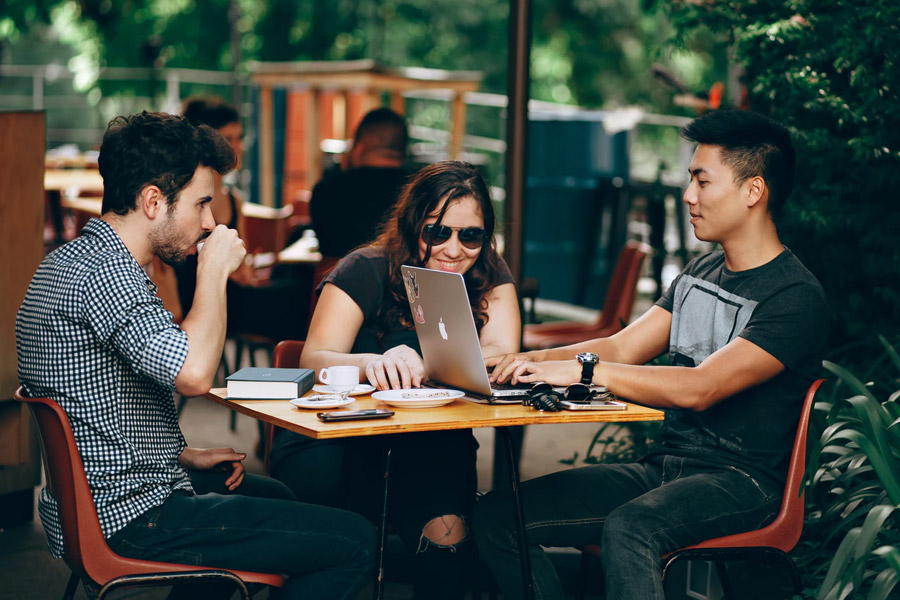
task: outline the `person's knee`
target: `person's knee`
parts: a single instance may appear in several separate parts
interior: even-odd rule
[[[658,515],[652,515],[644,514],[640,507],[630,506],[626,504],[609,513],[603,527],[601,546],[604,556],[608,553],[615,554],[625,547],[634,550],[638,547],[654,546],[654,531],[657,527],[653,522]]]
[[[449,514],[433,518],[422,528],[422,536],[419,548],[420,553],[429,545],[434,545],[441,548],[454,548],[464,541],[468,538],[468,528],[465,521],[462,516]]]

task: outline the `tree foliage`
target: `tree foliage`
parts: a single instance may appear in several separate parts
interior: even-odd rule
[[[727,2],[696,0],[671,4],[671,14],[682,41],[699,31],[711,30],[734,43],[735,57],[742,66],[751,107],[783,121],[794,130],[798,153],[798,180],[779,227],[785,241],[819,277],[831,302],[833,345],[859,342],[852,348],[871,347],[875,333],[895,337],[900,327],[900,246],[897,242],[900,220],[897,203],[900,186],[900,4],[893,0],[736,0]],[[858,355],[845,357],[853,363],[862,358]]]

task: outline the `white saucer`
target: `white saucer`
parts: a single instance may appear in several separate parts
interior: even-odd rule
[[[363,384],[361,383],[348,394],[351,396],[355,396],[368,394],[374,391],[376,388],[369,384]],[[323,394],[328,394],[337,393],[329,385],[323,384],[317,384],[312,387],[313,391]]]
[[[324,395],[314,395],[302,398],[297,398],[290,400],[291,404],[299,408],[312,409],[326,409],[342,407],[354,403],[355,399],[349,397],[343,400],[340,394],[326,394]]]
[[[463,391],[446,389],[414,388],[380,391],[371,394],[373,398],[380,400],[391,406],[403,408],[430,408],[444,406],[465,395]]]

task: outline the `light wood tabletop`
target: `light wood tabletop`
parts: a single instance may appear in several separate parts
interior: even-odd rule
[[[543,412],[521,405],[486,405],[459,399],[445,406],[434,408],[394,408],[368,395],[357,397],[357,401],[345,408],[349,411],[384,407],[395,411],[395,415],[388,418],[324,423],[315,415],[322,410],[296,408],[287,400],[227,400],[225,388],[216,388],[206,394],[206,398],[241,413],[312,438],[321,439],[484,427],[497,427],[559,423],[658,421],[664,419],[663,411],[628,403],[626,410],[608,411],[577,411]]]
[[[55,169],[47,168],[44,173],[44,188],[48,191],[63,191],[69,188],[75,188],[87,192],[102,193],[103,189],[103,180],[97,169]]]

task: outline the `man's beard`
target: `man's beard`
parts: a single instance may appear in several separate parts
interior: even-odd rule
[[[205,235],[192,243],[179,234],[175,224],[174,211],[169,210],[165,222],[155,231],[151,234],[150,239],[154,254],[166,264],[173,267],[183,264],[195,246]]]

